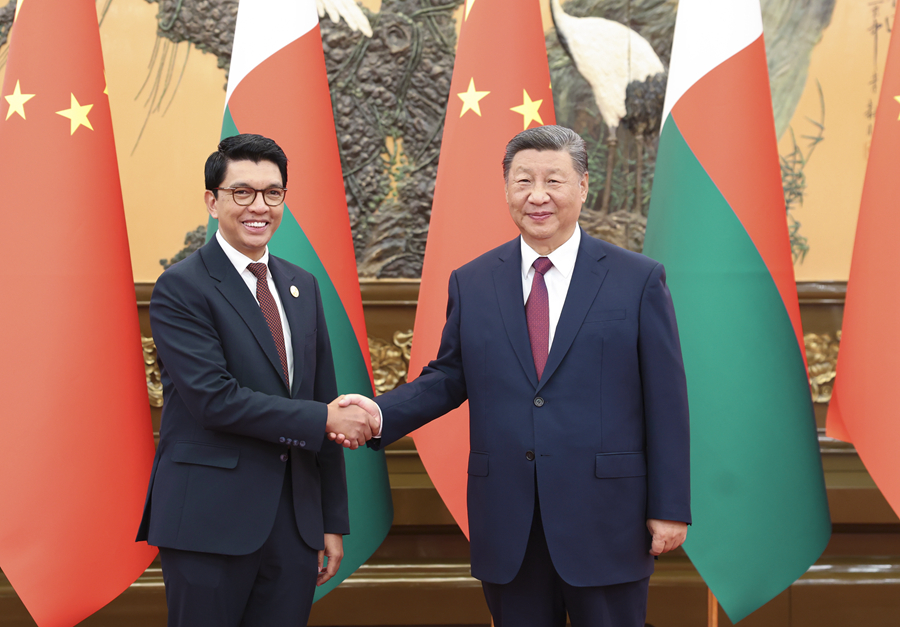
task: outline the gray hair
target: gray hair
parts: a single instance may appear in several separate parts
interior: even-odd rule
[[[539,151],[556,151],[567,150],[572,158],[574,170],[582,177],[588,170],[588,164],[587,153],[584,140],[576,133],[568,128],[556,125],[548,125],[528,129],[518,134],[508,142],[503,160],[503,170],[504,180],[508,180],[508,176],[512,161],[518,152],[531,149]]]

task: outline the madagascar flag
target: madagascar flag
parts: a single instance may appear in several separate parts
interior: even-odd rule
[[[270,252],[311,272],[319,282],[334,359],[339,393],[374,395],[368,344],[320,32],[314,0],[243,0],[239,5],[222,132],[222,138],[241,133],[257,133],[276,140],[289,158],[289,190],[282,223],[269,244]],[[339,573],[316,591],[316,600],[331,590],[367,560],[388,534],[393,514],[384,453],[364,447],[345,453],[352,533],[343,540],[345,553]],[[217,225],[210,221],[209,238]]]
[[[690,401],[693,525],[683,546],[732,621],[739,621],[791,585],[821,554],[830,537],[830,521],[804,358],[803,343],[778,158],[760,10],[758,0],[680,0],[644,252],[664,263],[677,312]]]
[[[6,262],[0,280],[0,399],[0,566],[37,624],[43,627],[71,627],[111,601],[139,577],[155,556],[157,549],[133,541],[143,507],[154,451],[132,272],[94,0],[20,0],[12,29],[0,108],[0,181],[7,219]]]
[[[450,272],[479,255],[519,235],[508,212],[501,164],[507,142],[515,135],[532,126],[555,123],[548,64],[538,0],[479,0],[466,2],[449,97],[417,310],[409,371],[411,380],[437,354],[446,313]],[[413,433],[417,450],[437,490],[467,537],[466,485],[469,444],[468,405],[463,406]]]
[[[896,171],[900,158],[900,37],[894,30],[891,38],[870,151],[858,222],[844,313],[836,381],[827,416],[827,434],[854,444],[868,471],[895,512],[900,516],[900,466],[896,451],[900,443],[900,422],[897,415],[894,390],[900,370],[897,355],[900,350],[900,335],[895,331],[897,313],[900,309],[900,292],[895,288],[897,235],[900,231],[900,214],[897,210],[897,202],[900,197],[900,180]]]

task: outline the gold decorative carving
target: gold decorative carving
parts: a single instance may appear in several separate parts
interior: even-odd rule
[[[831,399],[836,370],[837,357],[841,338],[841,331],[837,330],[834,334],[826,333],[822,334],[808,333],[804,335],[804,339],[808,368],[808,373],[813,403],[828,403]]]
[[[412,341],[413,331],[409,330],[405,332],[397,331],[393,334],[393,342],[391,343],[379,338],[368,338],[376,394],[381,394],[393,389],[405,381],[408,370]]]
[[[157,359],[157,353],[155,343],[152,337],[146,337],[142,335],[141,339],[143,351],[145,367],[145,373],[150,406],[160,408],[163,404],[163,387],[161,381],[161,375]]]

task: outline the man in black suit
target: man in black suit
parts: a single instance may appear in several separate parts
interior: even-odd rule
[[[673,306],[661,263],[588,236],[577,224],[588,190],[588,160],[584,142],[574,131],[553,125],[525,130],[509,142],[503,164],[508,210],[521,235],[451,273],[446,321],[438,354],[417,379],[373,400],[350,394],[341,403],[357,403],[384,416],[381,444],[386,445],[465,402],[469,401],[468,510],[473,576],[481,580],[496,627],[564,627],[567,613],[574,627],[644,627],[649,578],[655,557],[682,544],[690,518],[688,396]]]
[[[360,408],[349,414],[332,402],[337,393],[331,348],[317,280],[307,271],[269,254],[267,245],[282,220],[287,180],[287,157],[274,141],[258,135],[240,135],[224,139],[207,161],[205,201],[210,215],[218,221],[218,232],[203,248],[167,270],[157,281],[150,303],[150,317],[162,373],[164,400],[160,436],[138,538],[159,547],[171,626],[306,625],[315,588],[336,574],[343,554],[342,535],[349,532],[346,482],[342,447],[324,438],[328,430],[347,434],[354,448],[372,436],[372,418]]]

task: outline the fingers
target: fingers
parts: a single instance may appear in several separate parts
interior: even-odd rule
[[[347,448],[355,449],[366,444],[380,429],[380,416],[377,405],[372,401],[364,396],[356,394],[349,394],[340,396],[329,404],[326,425],[326,432],[329,439]],[[375,417],[371,414],[374,407]]]
[[[317,577],[317,586],[320,586],[329,580],[337,573],[341,563],[343,555],[343,539],[341,535],[337,534],[325,534],[325,550],[319,552],[319,573]],[[323,570],[322,566],[322,559],[323,553],[327,560],[327,564]]]
[[[647,524],[648,529],[652,535],[650,554],[657,556],[680,547],[686,538],[687,526],[685,522],[652,519],[648,519]]]

